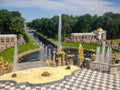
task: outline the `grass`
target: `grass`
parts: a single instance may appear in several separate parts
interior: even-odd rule
[[[29,36],[28,35],[29,39],[29,42],[25,44],[21,45],[18,46],[18,54],[22,53],[23,52],[37,48],[39,48],[39,45],[35,43],[35,41]],[[13,62],[14,48],[15,47],[12,47],[8,48],[0,52],[0,57],[3,57],[4,61],[7,62]]]
[[[82,45],[85,50],[96,51],[96,49],[98,45],[94,44],[84,43],[82,43]],[[62,42],[62,46],[67,47],[78,48],[79,47],[79,43],[77,42]],[[118,52],[118,50],[113,49],[112,51],[113,53]],[[101,46],[100,45],[100,47],[101,47]],[[107,51],[107,48],[106,49]]]
[[[112,42],[113,44],[117,44],[117,46],[120,42],[120,39],[114,39],[116,40],[112,40]],[[107,40],[108,44],[109,42],[110,44],[111,40]]]
[[[78,48],[79,47],[79,43],[77,42],[64,42],[63,41],[62,46],[69,47]],[[94,44],[82,43],[83,48],[87,50],[95,50],[97,46],[97,45]]]

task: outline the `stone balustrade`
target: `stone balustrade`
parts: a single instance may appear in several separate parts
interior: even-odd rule
[[[110,65],[110,69],[109,73],[112,74],[120,74],[120,64],[112,64],[114,65]]]
[[[92,61],[90,61],[90,69],[102,72],[105,72],[111,74],[120,74],[120,64],[106,64],[98,62]]]
[[[90,61],[90,69],[99,71],[104,72],[110,73],[109,72],[109,65],[107,64],[102,63],[93,61]]]
[[[37,49],[29,50],[18,55],[18,59],[22,57],[35,52],[38,52],[42,49],[38,48]]]

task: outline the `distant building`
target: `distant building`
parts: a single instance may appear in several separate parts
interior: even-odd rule
[[[90,43],[94,43],[98,41],[99,42],[103,40],[106,40],[106,31],[101,28],[97,28],[99,29],[92,31],[94,32],[88,33],[72,33],[70,37],[66,39],[66,41],[73,42],[83,42]]]
[[[26,43],[25,42],[25,41],[22,35],[19,35],[19,38],[17,40],[17,35],[13,34],[0,34],[0,50],[2,50],[13,46],[17,43],[19,45]]]
[[[13,44],[13,46],[16,41],[17,43],[17,36],[12,34],[4,34],[0,35],[0,45],[5,44]]]

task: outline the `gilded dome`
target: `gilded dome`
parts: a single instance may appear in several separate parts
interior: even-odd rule
[[[104,30],[102,28],[98,28],[97,30],[98,32],[102,32]]]

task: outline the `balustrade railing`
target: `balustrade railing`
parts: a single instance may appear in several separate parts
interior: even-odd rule
[[[104,72],[111,74],[120,74],[120,64],[109,64],[97,62],[96,61],[86,60],[85,63],[86,67],[89,67],[89,69],[97,71]],[[89,61],[89,65],[88,63]]]
[[[110,69],[109,73],[112,74],[120,74],[120,64],[112,64],[114,65],[110,65]]]

